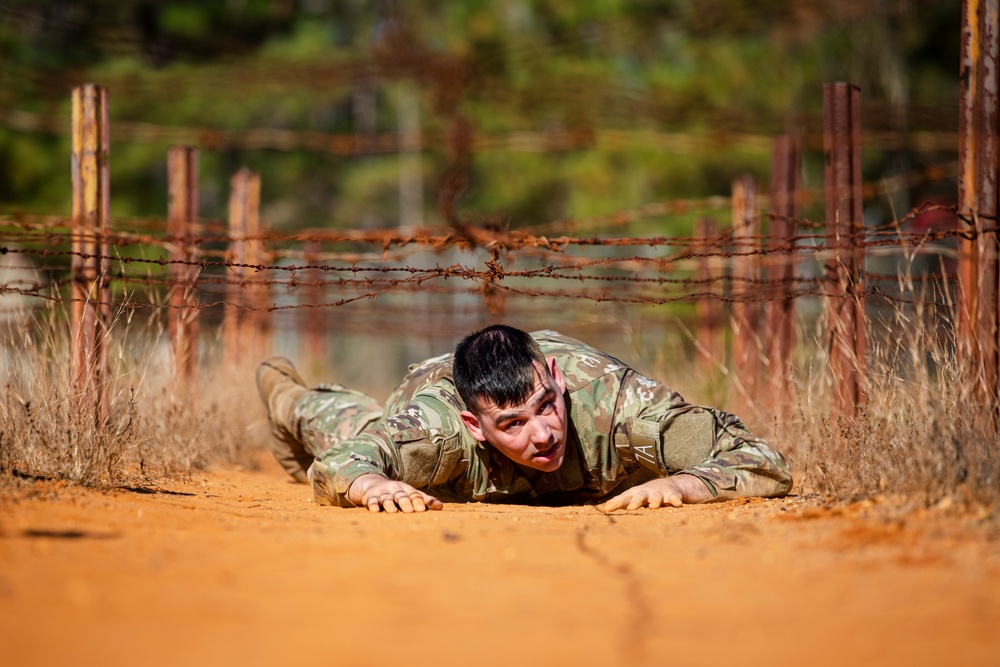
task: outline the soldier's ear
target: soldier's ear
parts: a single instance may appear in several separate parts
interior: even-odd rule
[[[561,393],[565,392],[566,388],[565,381],[561,373],[561,371],[555,358],[550,356],[547,360],[547,368],[553,380]]]
[[[463,410],[461,413],[461,417],[463,422],[476,440],[481,442],[485,442],[486,438],[482,431],[481,424],[477,416],[468,410]]]

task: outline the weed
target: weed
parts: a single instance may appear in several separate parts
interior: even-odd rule
[[[262,413],[248,417],[247,407],[259,404],[252,382],[236,379],[252,377],[252,369],[242,368],[220,372],[202,371],[207,380],[196,389],[178,387],[171,376],[169,348],[155,320],[138,325],[119,316],[113,324],[109,353],[111,369],[107,383],[107,419],[99,420],[93,405],[82,399],[71,378],[65,323],[51,309],[22,318],[20,326],[5,333],[2,348],[3,390],[7,398],[0,403],[0,485],[27,478],[60,479],[95,488],[151,484],[168,475],[189,472],[218,462],[252,466],[255,454],[263,445]]]

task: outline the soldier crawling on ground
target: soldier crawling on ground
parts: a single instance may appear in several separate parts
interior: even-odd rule
[[[509,326],[495,325],[469,335],[451,353],[415,365],[382,409],[375,399],[337,384],[307,388],[288,359],[275,357],[262,362],[256,378],[274,434],[273,453],[284,468],[299,482],[311,482],[316,503],[367,507],[370,511],[411,512],[442,508],[442,500],[457,501],[572,503],[606,500],[604,510],[654,508],[745,496],[784,496],[793,483],[784,457],[748,431],[734,414],[686,403],[678,393],[635,372],[620,361],[578,341],[548,330],[529,334]]]

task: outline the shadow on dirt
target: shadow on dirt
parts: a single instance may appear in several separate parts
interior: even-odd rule
[[[21,530],[21,537],[30,538],[74,539],[116,539],[120,537],[121,533],[72,530],[30,529]]]

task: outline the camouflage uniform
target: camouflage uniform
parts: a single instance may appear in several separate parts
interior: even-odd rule
[[[656,477],[681,472],[702,478],[717,499],[743,496],[779,496],[788,492],[793,482],[782,455],[748,432],[735,415],[686,403],[680,395],[656,381],[641,376],[620,361],[578,341],[550,331],[532,333],[546,356],[556,358],[565,380],[569,421],[564,464],[554,472],[546,473],[519,466],[488,445],[476,441],[460,419],[464,405],[452,382],[452,354],[444,355],[413,366],[404,381],[387,400],[384,412],[374,399],[337,385],[319,385],[293,402],[289,431],[292,438],[316,457],[308,472],[317,503],[351,506],[346,494],[354,479],[369,472],[405,482],[444,500],[511,501],[528,502],[534,499],[569,502],[594,500]]]

